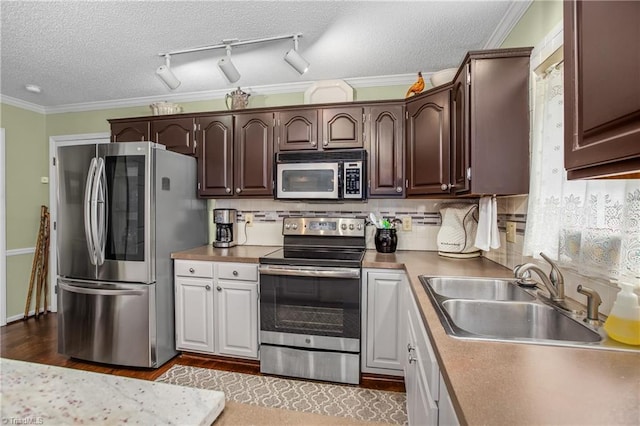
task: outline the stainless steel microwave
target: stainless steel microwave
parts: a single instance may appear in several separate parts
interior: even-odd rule
[[[367,154],[365,150],[341,150],[337,151],[308,152],[302,151],[280,152],[276,154],[275,199],[311,200],[366,200],[366,190],[365,183]]]

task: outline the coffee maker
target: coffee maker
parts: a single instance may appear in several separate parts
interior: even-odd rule
[[[235,239],[237,235],[237,222],[236,224],[237,213],[237,209],[214,209],[213,219],[216,226],[215,240],[213,244],[215,246],[213,247],[224,248],[232,247],[236,245]]]

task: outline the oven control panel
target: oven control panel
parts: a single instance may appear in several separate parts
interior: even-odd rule
[[[365,218],[341,218],[319,217],[288,217],[283,219],[283,235],[306,235],[329,236],[346,236],[363,237],[365,234]]]

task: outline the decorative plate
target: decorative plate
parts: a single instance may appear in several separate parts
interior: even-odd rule
[[[304,103],[307,104],[323,103],[342,102],[348,102],[353,101],[353,88],[342,80],[324,80],[313,83],[304,93]]]

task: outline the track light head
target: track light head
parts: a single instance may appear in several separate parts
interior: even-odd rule
[[[220,59],[217,64],[223,74],[230,83],[234,83],[239,80],[241,75],[231,60],[231,46],[227,45],[226,49],[227,51],[227,56]]]
[[[293,35],[294,44],[294,48],[290,50],[286,53],[284,57],[285,61],[295,69],[301,75],[305,73],[308,69],[310,64],[298,53],[298,35]]]
[[[169,87],[169,89],[173,90],[180,86],[181,82],[177,78],[170,68],[170,59],[169,55],[165,55],[165,64],[158,67],[156,71],[156,75]]]

